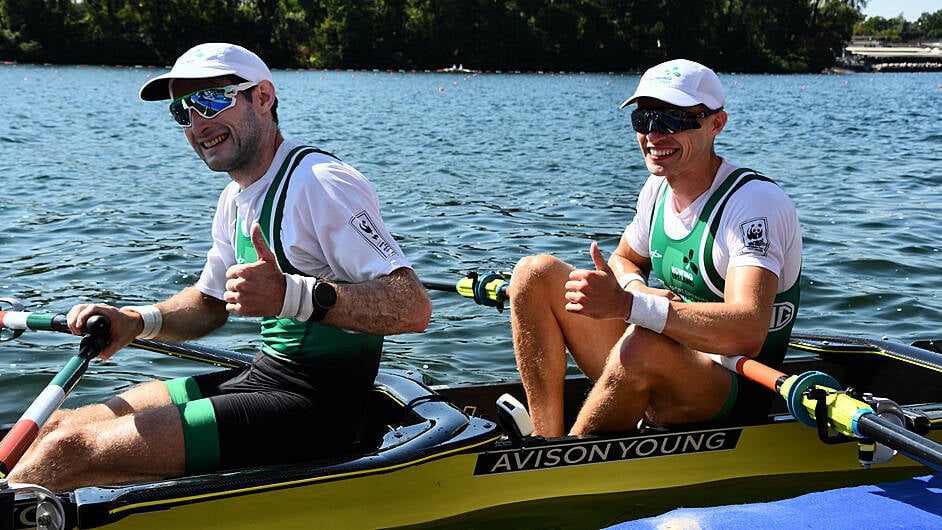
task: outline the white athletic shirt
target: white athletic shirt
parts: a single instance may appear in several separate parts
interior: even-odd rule
[[[376,192],[371,183],[354,168],[327,155],[315,154],[307,157],[294,172],[290,181],[284,211],[281,234],[284,251],[290,263],[304,274],[344,282],[358,283],[388,274],[401,267],[412,267],[383,223]],[[227,269],[236,263],[234,231],[238,214],[244,234],[248,235],[252,223],[258,220],[268,189],[288,153],[304,143],[287,139],[280,146],[270,167],[263,177],[243,190],[233,181],[220,194],[213,222],[212,234],[213,242],[197,286],[202,293],[220,299],[224,297]]]
[[[777,294],[786,291],[795,283],[800,274],[802,246],[801,232],[795,206],[786,193],[776,185],[765,181],[751,181],[734,193],[725,208],[715,240],[712,252],[717,271],[725,280],[729,267],[756,266],[772,271],[778,278]],[[675,210],[672,190],[668,187],[665,198],[665,231],[672,239],[679,239],[689,234],[709,197],[738,166],[723,160],[711,187],[680,213]],[[650,221],[657,192],[664,178],[650,175],[638,196],[636,215],[622,235],[623,240],[639,255],[649,258]],[[767,247],[748,245],[745,230],[757,219],[765,219]]]

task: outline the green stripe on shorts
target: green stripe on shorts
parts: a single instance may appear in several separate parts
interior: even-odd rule
[[[203,397],[195,381],[192,377],[182,377],[164,381],[164,383],[170,395],[172,404],[178,405],[199,399]]]
[[[186,473],[203,473],[217,470],[220,462],[219,438],[214,409],[210,400],[203,397],[192,376],[165,381],[172,403],[177,406],[180,414],[184,436]]]
[[[185,449],[186,473],[202,473],[218,470],[220,461],[220,452],[218,430],[214,410],[211,402],[208,398],[204,398],[177,405],[183,426]]]

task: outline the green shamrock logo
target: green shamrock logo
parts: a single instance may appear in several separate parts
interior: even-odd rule
[[[683,258],[683,261],[687,269],[692,271],[695,274],[699,274],[698,266],[694,263],[694,249],[689,249],[688,256]]]

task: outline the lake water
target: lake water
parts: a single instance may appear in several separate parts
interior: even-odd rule
[[[647,175],[626,112],[617,108],[639,82],[636,74],[450,74],[331,71],[276,71],[282,132],[334,153],[363,172],[378,188],[386,222],[423,279],[455,281],[467,271],[509,271],[521,255],[552,252],[577,265],[590,266],[589,243],[595,239],[610,253],[633,214],[636,195]],[[33,311],[65,312],[77,302],[104,301],[119,305],[149,303],[163,299],[197,280],[208,245],[212,209],[228,176],[210,172],[194,154],[162,103],[145,103],[136,98],[140,85],[163,69],[60,66],[0,65],[0,224],[0,296],[17,298]],[[795,331],[875,336],[904,341],[942,338],[942,238],[939,209],[942,193],[942,73],[783,76],[723,74],[731,121],[716,143],[720,155],[773,177],[795,200],[803,226],[805,249],[801,309]],[[508,316],[453,294],[433,292],[433,319],[425,334],[389,337],[383,362],[386,367],[416,369],[434,384],[516,378]],[[0,346],[0,422],[13,422],[77,347],[77,337],[47,332],[31,332]],[[206,371],[206,366],[129,349],[106,362],[95,361],[66,404],[70,406],[101,399],[136,382]],[[256,321],[239,318],[200,342],[252,353],[258,346]]]

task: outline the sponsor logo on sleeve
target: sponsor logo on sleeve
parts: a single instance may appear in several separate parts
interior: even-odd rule
[[[395,246],[385,239],[376,226],[366,211],[362,211],[351,218],[349,222],[356,232],[360,234],[380,255],[387,259],[391,257],[396,253]]]
[[[752,253],[766,255],[770,244],[767,232],[767,219],[763,217],[749,220],[740,225],[742,240],[745,247],[744,253]]]

